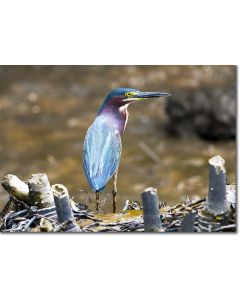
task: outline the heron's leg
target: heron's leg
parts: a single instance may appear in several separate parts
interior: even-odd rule
[[[99,191],[96,191],[96,209],[98,213],[99,210]]]
[[[113,213],[117,212],[116,211],[116,207],[117,191],[117,176],[118,172],[117,170],[113,177],[113,192],[112,190],[113,198]]]

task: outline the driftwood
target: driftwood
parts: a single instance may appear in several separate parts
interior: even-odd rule
[[[104,220],[104,214],[101,218],[89,210],[86,205],[79,204],[72,200],[70,201],[76,223],[79,224],[82,232],[144,232],[144,227],[143,216],[140,203],[135,203],[129,202],[125,209],[124,213],[114,214],[119,217],[119,221],[110,221],[107,213]],[[21,232],[25,231],[30,232],[45,232],[51,230],[54,232],[60,232],[64,230],[63,226],[58,222],[55,207],[50,208],[40,209],[31,212],[27,209],[11,210],[5,213],[1,219],[0,217],[0,231],[5,232]],[[184,226],[183,221],[186,217],[187,214],[192,213],[196,214],[193,230],[195,232],[202,232],[201,225],[199,218],[198,212],[202,210],[206,203],[206,198],[197,200],[178,203],[177,205],[171,206],[161,205],[160,209],[161,219],[161,232],[183,232],[182,229]],[[222,225],[220,223],[219,227],[210,227],[209,232],[232,232],[236,231],[236,212],[233,206],[231,204],[230,213],[230,217],[228,220],[228,224]],[[130,212],[134,210],[133,214]],[[48,220],[49,222],[43,221]]]
[[[159,201],[157,193],[157,190],[151,187],[145,189],[142,194],[143,210],[144,225],[145,231],[152,232],[159,232],[161,228],[161,224],[159,206]]]
[[[196,200],[189,200],[185,202],[178,203],[177,205],[171,206],[167,206],[166,204],[160,203],[161,224],[161,228],[160,232],[201,232],[200,224],[197,213],[202,210],[206,203],[206,198]],[[131,202],[128,201],[124,206],[124,210],[121,216],[126,216],[127,213],[130,216],[127,219],[123,218],[118,221],[114,222],[107,222],[103,219],[100,221],[94,221],[90,224],[81,228],[83,232],[145,232],[141,203]],[[220,227],[211,229],[211,232],[232,232],[236,231],[236,215],[235,210],[232,206],[228,225],[220,225]],[[139,213],[136,217],[135,214],[131,214],[131,210],[139,211]]]
[[[29,189],[28,185],[21,180],[16,176],[11,174],[8,174],[3,178],[2,183],[3,188],[9,193],[11,194],[17,199],[21,201],[28,202],[29,198]]]
[[[72,208],[70,203],[68,191],[67,191],[66,187],[60,184],[56,184],[52,186],[52,187],[56,209],[59,224],[64,224],[63,229],[64,227],[64,231],[71,232],[79,232],[81,231],[79,227],[75,222],[75,221]]]
[[[185,217],[184,217],[182,222],[181,225],[181,230],[179,231],[184,232],[194,232],[194,228],[196,216],[197,215],[193,212],[188,213]]]
[[[215,156],[209,160],[209,189],[208,193],[206,210],[212,214],[215,215],[219,215],[227,213],[229,209],[229,205],[226,198],[226,177],[225,160],[220,156]]]
[[[108,215],[108,214],[95,215],[87,206],[73,201],[69,197],[67,189],[63,186],[58,184],[51,187],[45,174],[33,174],[26,183],[22,181],[14,175],[6,175],[2,182],[3,188],[9,192],[9,202],[0,214],[0,231],[5,232],[56,232],[60,231],[71,232],[137,232],[141,231],[166,232],[232,232],[236,231],[236,185],[226,185],[226,175],[224,161],[221,157],[217,156],[209,160],[209,190],[207,198],[192,201],[189,199],[174,206],[167,206],[165,202],[159,202],[157,191],[153,188],[146,189],[142,194],[142,206],[138,201],[130,202],[128,199],[125,203],[122,213]],[[136,212],[131,213],[132,209]]]
[[[46,174],[32,174],[26,183],[22,181],[14,175],[9,174],[4,177],[2,182],[3,188],[9,192],[9,201],[0,214],[0,231],[5,232],[56,232],[60,231],[75,232],[81,231],[78,225],[76,224],[75,219],[89,219],[94,222],[99,220],[95,218],[85,205],[77,204],[70,200],[67,190],[64,186],[58,184],[53,186],[53,191],[50,185]],[[56,203],[55,207],[54,199]]]
[[[233,185],[227,185],[226,188],[226,194],[227,202],[235,208],[236,208],[236,185],[232,184]]]
[[[230,213],[230,208],[231,204],[229,201],[229,199],[233,200],[234,195],[230,191],[226,186],[226,176],[225,161],[220,155],[212,157],[209,161],[209,185],[208,196],[206,200],[206,204],[202,210],[198,212],[199,226],[200,230],[203,232],[219,231],[221,227],[229,224],[231,216]]]
[[[22,201],[30,206],[36,206],[39,208],[45,208],[54,205],[54,200],[52,190],[46,174],[32,174],[26,183],[21,180],[16,176],[11,174],[8,174],[3,178],[2,183],[3,188],[18,201]]]
[[[30,178],[28,179],[29,195],[29,201],[31,205],[35,205],[39,207],[37,208],[42,208],[49,207],[53,205],[54,205],[54,199],[51,187],[48,178],[46,174],[40,174],[42,173],[38,174],[32,174]]]

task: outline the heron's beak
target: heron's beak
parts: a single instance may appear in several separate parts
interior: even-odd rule
[[[153,98],[166,97],[170,97],[171,95],[170,93],[158,92],[139,92],[135,94],[132,98],[138,101],[141,100]]]
[[[136,91],[138,92],[133,92],[129,93],[128,98],[124,99],[123,102],[132,103],[136,102],[137,101],[153,98],[165,97],[169,97],[173,95],[172,94],[163,92],[144,92]]]

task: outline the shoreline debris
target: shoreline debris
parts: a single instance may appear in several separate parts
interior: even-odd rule
[[[96,213],[90,210],[88,206],[74,201],[70,199],[68,191],[66,187],[60,184],[50,185],[46,174],[33,174],[25,183],[14,175],[9,174],[4,177],[2,181],[2,186],[9,194],[9,200],[0,214],[0,232],[106,232],[212,232],[236,232],[236,185],[226,185],[226,178],[225,161],[219,156],[209,159],[209,190],[208,197],[197,200],[190,200],[189,198],[184,202],[179,203],[173,206],[169,206],[164,202],[159,201],[156,188],[148,188],[142,192],[142,204],[136,201],[132,202],[126,200],[122,212],[116,213]]]

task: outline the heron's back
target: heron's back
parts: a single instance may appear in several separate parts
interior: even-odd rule
[[[98,116],[94,122],[89,128],[86,135],[84,142],[83,149],[83,164],[86,176],[91,187],[95,191],[102,191],[109,180],[114,174],[117,170],[120,161],[122,145],[121,144],[121,136],[117,128],[110,123],[102,116]]]

